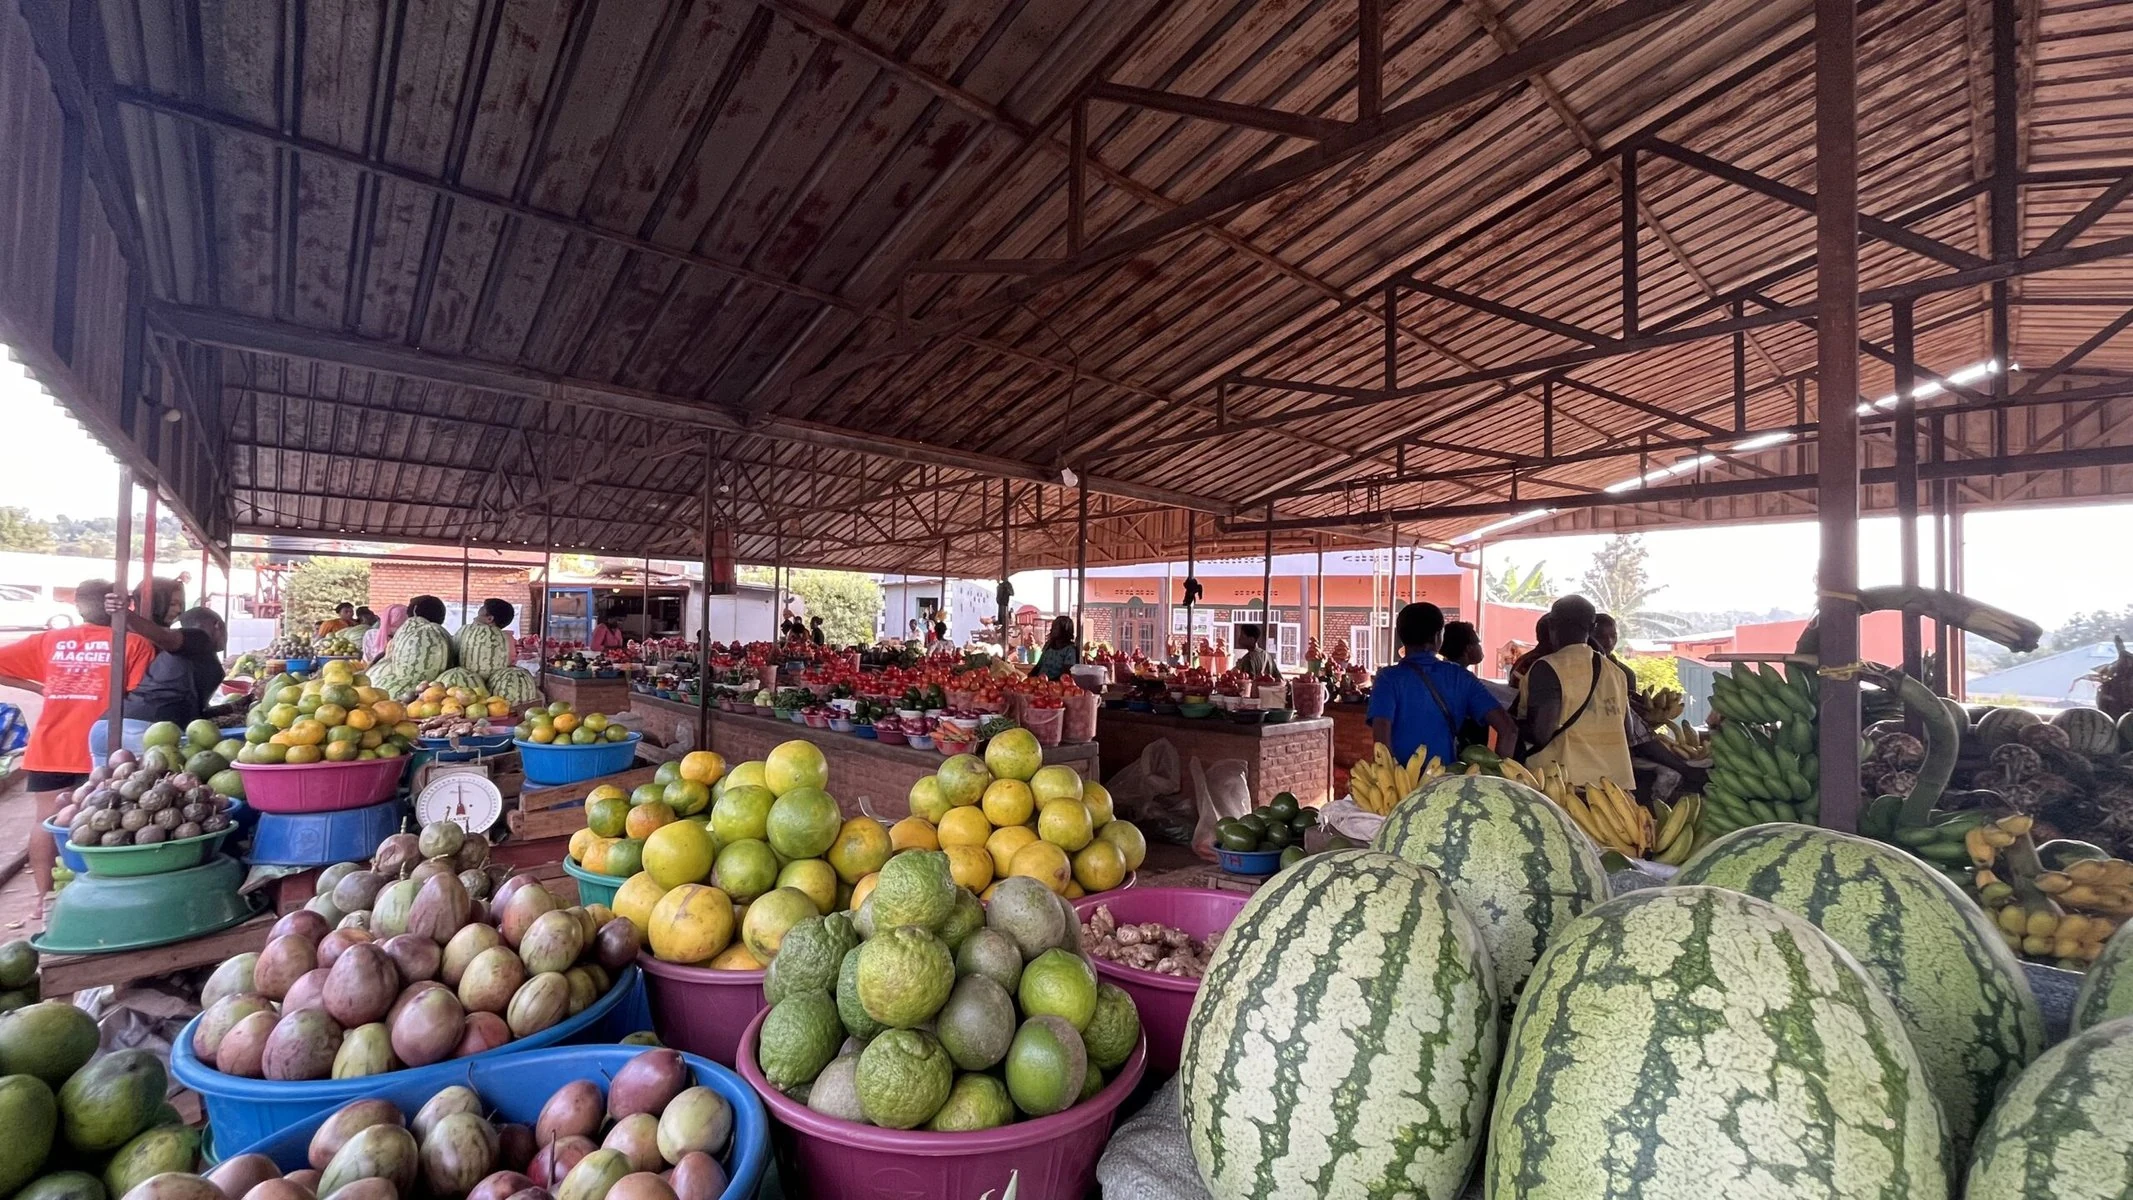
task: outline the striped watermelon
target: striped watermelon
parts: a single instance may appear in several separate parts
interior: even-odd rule
[[[2106,755],[2116,753],[2119,741],[2116,723],[2109,715],[2098,709],[2089,707],[2073,707],[2056,712],[2049,723],[2067,732],[2071,750],[2090,755]]]
[[[1942,1200],[1948,1195],[1941,1120],[1923,1069],[1892,1006],[1847,952],[1804,920],[1762,900],[1713,886],[1637,890],[1597,907],[1563,929],[1539,961],[1518,1006],[1492,1117],[1486,1181],[1489,1200],[1597,1200],[1604,1197],[1765,1200]]]
[[[2026,709],[2015,707],[1996,707],[1988,710],[1977,720],[1975,727],[1977,736],[1989,748],[2016,741],[2023,728],[2043,723],[2041,718]]]
[[[1768,823],[1723,836],[1687,863],[1675,882],[1718,886],[1760,897],[1810,921],[1852,954],[1893,1003],[1931,1081],[1960,1158],[1999,1093],[2047,1044],[2041,1013],[2020,966],[1988,917],[1948,879],[1911,855],[1878,841],[1803,825]]]
[[[511,664],[512,636],[508,631],[498,626],[476,621],[463,625],[454,637],[455,655],[460,666],[483,676]]]
[[[2112,935],[2103,952],[2090,966],[2084,976],[2071,1013],[2070,1024],[2073,1030],[2084,1030],[2121,1017],[2133,1016],[2133,922],[2129,922]]]
[[[1481,934],[1449,888],[1427,869],[1377,851],[1345,850],[1310,856],[1261,887],[1228,928],[1201,983],[1189,1019],[1178,1076],[1185,1129],[1202,1178],[1215,1197],[1425,1198],[1448,1200],[1461,1194],[1480,1146],[1497,1052],[1496,999]]]
[[[2133,1019],[2122,1018],[2088,1029],[2051,1048],[2015,1081],[1980,1133],[1968,1177],[1967,1196],[1975,1200],[2118,1200],[2133,1194],[2133,1090]]]
[[[1610,896],[1608,880],[1593,844],[1565,812],[1537,790],[1498,776],[1441,776],[1396,805],[1371,845],[1438,872],[1478,924],[1494,965],[1502,1018],[1506,1025],[1533,964],[1557,928]]]
[[[541,700],[541,692],[533,675],[525,669],[508,665],[488,673],[486,680],[491,694],[502,698],[509,702],[515,711]]]

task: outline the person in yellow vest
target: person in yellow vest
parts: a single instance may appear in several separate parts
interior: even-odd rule
[[[1626,673],[1590,644],[1597,614],[1592,602],[1574,594],[1557,600],[1548,613],[1549,628],[1560,647],[1534,663],[1527,678],[1527,737],[1531,746],[1523,762],[1536,771],[1558,763],[1571,783],[1582,786],[1607,778],[1626,790],[1634,789],[1635,779],[1630,754],[1630,709]]]

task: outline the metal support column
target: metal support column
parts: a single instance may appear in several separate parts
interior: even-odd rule
[[[1078,479],[1076,574],[1074,611],[1074,621],[1077,638],[1085,642],[1084,609],[1086,585],[1088,525],[1088,494],[1086,477]]]
[[[1011,602],[1008,586],[1010,573],[1012,537],[1011,532],[1012,482],[1003,478],[1001,482],[1001,531],[1002,535],[1000,585],[998,596],[998,632],[1003,660],[1011,656],[1010,624]]]
[[[1274,514],[1274,501],[1267,502],[1267,517],[1269,527],[1264,536],[1263,551],[1261,634],[1261,647],[1265,646],[1271,638],[1278,648],[1278,631],[1271,602],[1271,586],[1274,533],[1271,524]]]
[[[123,723],[123,711],[127,680],[126,653],[128,617],[128,605],[120,603],[110,618],[109,643],[110,681],[107,714],[107,751],[120,745]],[[128,577],[131,556],[132,518],[134,485],[131,469],[122,464],[119,471],[119,500],[116,521],[114,593],[123,600],[130,596]]]
[[[1919,547],[1918,534],[1916,380],[1913,304],[1906,298],[1892,304],[1891,311],[1896,400],[1894,429],[1895,505],[1898,518],[1901,582],[1908,587],[1919,583]],[[1923,679],[1922,624],[1918,614],[1906,611],[1902,619],[1903,671],[1915,678]]]
[[[462,575],[461,618],[463,624],[468,623],[467,610],[470,603],[470,577],[471,573],[470,552],[467,543],[462,540]]]
[[[1857,543],[1859,510],[1857,69],[1856,50],[1856,0],[1817,0],[1815,13],[1817,226],[1816,303],[1820,556],[1818,576],[1820,655],[1824,667],[1848,665],[1858,659]],[[1821,823],[1846,832],[1857,829],[1858,791],[1859,687],[1856,678],[1821,678],[1819,731]]]
[[[696,748],[709,751],[711,744],[711,729],[709,677],[711,670],[711,640],[710,617],[713,568],[715,510],[718,463],[716,440],[706,439],[701,520],[701,573],[698,654]]]
[[[1387,664],[1397,660],[1400,648],[1393,644],[1393,631],[1397,608],[1398,562],[1400,539],[1400,526],[1396,523],[1391,526],[1390,555],[1387,564],[1385,597],[1386,632],[1381,639],[1373,627],[1373,646],[1375,662]]]

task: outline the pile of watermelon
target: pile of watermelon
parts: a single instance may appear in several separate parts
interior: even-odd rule
[[[1478,1170],[1490,1200],[1585,1200],[1616,1196],[1772,1200],[2104,1200],[2133,1198],[2133,935],[2117,935],[2085,981],[2072,1038],[2053,1048],[2022,967],[1980,907],[1936,869],[1893,845],[1812,827],[1774,823],[1735,831],[1700,851],[1671,886],[1613,896],[1586,836],[1544,795],[1500,777],[1449,776],[1417,790],[1392,811],[1372,848],[1315,855],[1263,885],[1224,935],[1193,1005],[1177,1081],[1186,1136],[1202,1179],[1215,1197],[1459,1198]]]

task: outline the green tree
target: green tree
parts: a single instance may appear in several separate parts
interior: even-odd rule
[[[1623,660],[1636,680],[1640,691],[1659,689],[1683,690],[1676,658],[1670,654],[1662,655],[1647,655],[1625,656]]]
[[[1580,591],[1600,612],[1613,614],[1623,638],[1667,636],[1683,632],[1679,618],[1653,608],[1651,600],[1665,586],[1651,583],[1645,564],[1648,554],[1639,535],[1616,534],[1599,550],[1581,580]]]
[[[817,616],[823,618],[826,641],[835,645],[868,644],[874,639],[877,620],[884,606],[883,591],[870,576],[851,572],[823,570],[797,570],[791,574],[791,592],[803,601],[810,619]]]
[[[1542,606],[1551,603],[1555,597],[1555,591],[1545,573],[1545,561],[1538,562],[1521,577],[1516,563],[1507,560],[1501,572],[1496,575],[1485,575],[1485,585],[1488,599],[1497,603]]]
[[[2109,641],[2115,636],[2133,637],[2133,605],[2119,610],[2099,610],[2074,613],[2067,622],[2051,632],[2045,640],[2044,648],[2048,651],[2057,652]]]
[[[333,616],[337,603],[367,604],[369,595],[370,567],[368,561],[333,557],[313,557],[295,565],[289,574],[285,590],[284,631],[309,636],[322,621]]]
[[[17,506],[0,506],[0,549],[43,553],[52,551],[57,546],[57,539],[50,523],[34,517],[27,509]]]

